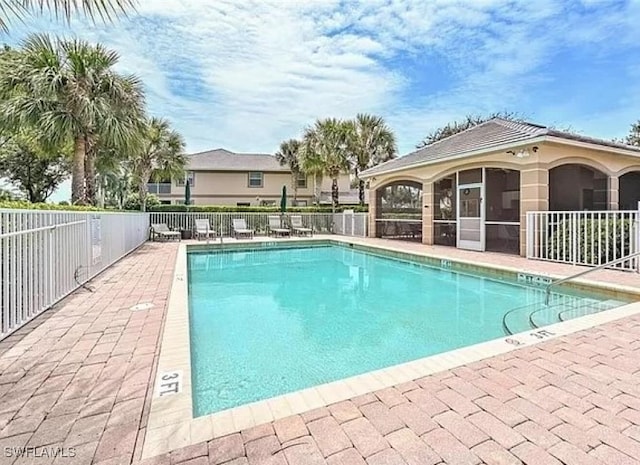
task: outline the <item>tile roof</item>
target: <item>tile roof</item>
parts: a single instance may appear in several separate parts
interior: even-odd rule
[[[511,121],[498,118],[494,118],[488,121],[461,132],[440,140],[408,154],[381,164],[364,171],[361,175],[366,177],[438,160],[474,152],[481,150],[504,145],[514,144],[536,138],[548,136],[634,151],[640,155],[640,148],[619,143],[556,130],[548,127],[531,123]]]
[[[281,166],[274,156],[269,154],[235,153],[221,148],[188,155],[188,169],[196,171],[250,171],[289,172],[288,166]]]

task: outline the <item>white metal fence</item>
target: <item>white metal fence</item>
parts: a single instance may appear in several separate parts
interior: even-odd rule
[[[148,237],[150,223],[167,223],[172,229],[192,231],[195,218],[207,218],[219,234],[231,235],[232,218],[244,218],[249,228],[255,229],[258,234],[267,232],[269,213],[129,213],[19,210],[0,210],[0,341],[106,268],[145,242]],[[304,226],[312,228],[316,233],[367,236],[367,213],[300,213]],[[289,219],[285,215],[284,222],[288,225]]]
[[[640,211],[540,211],[536,212],[527,212],[526,235],[526,250],[527,258],[582,265],[597,266],[626,256],[640,250]],[[640,259],[635,257],[614,266],[616,268],[633,271],[640,271]]]
[[[232,236],[232,218],[244,218],[248,228],[255,230],[257,234],[268,234],[268,217],[276,215],[280,213],[244,212],[151,212],[150,217],[150,223],[155,224],[159,223],[166,224],[173,230],[192,231],[195,225],[194,219],[208,219],[212,228],[218,234],[225,236]],[[367,235],[368,213],[355,213],[347,211],[343,213],[286,213],[282,221],[285,227],[290,224],[290,217],[296,215],[302,217],[303,226],[313,229],[314,233],[323,234],[334,234],[365,237]]]
[[[122,257],[146,241],[149,229],[149,215],[144,213],[64,212],[58,211],[11,210],[0,210],[0,340],[13,332]]]

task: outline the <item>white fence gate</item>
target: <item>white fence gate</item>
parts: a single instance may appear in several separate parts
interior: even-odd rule
[[[341,213],[334,214],[334,233],[340,235],[349,236],[366,237],[367,235],[368,219],[368,213],[356,213],[352,210],[346,210]]]
[[[622,258],[640,250],[640,211],[539,211],[535,212],[527,212],[526,233],[526,252],[527,258],[579,265],[596,266],[605,264],[613,260]],[[613,268],[640,272],[640,258],[635,257],[613,266]]]
[[[12,210],[0,210],[0,340],[13,332],[115,262],[144,243],[148,237],[150,215],[143,213],[67,212],[59,211]]]

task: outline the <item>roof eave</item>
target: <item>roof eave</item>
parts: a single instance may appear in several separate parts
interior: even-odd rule
[[[619,153],[634,157],[640,157],[640,150],[627,149],[623,147],[616,147],[611,145],[599,144],[599,143],[583,141],[560,137],[558,136],[548,135],[545,140],[549,142],[585,148],[592,148],[596,150],[608,152]]]
[[[617,153],[640,158],[640,150],[626,149],[622,147],[617,147],[591,142],[582,141],[551,135],[544,135],[518,141],[507,144],[503,144],[479,150],[464,152],[460,154],[449,157],[419,162],[394,169],[371,173],[364,172],[360,173],[360,178],[367,179],[379,175],[383,175],[434,164],[446,161],[459,159],[507,149],[533,143],[549,142],[586,148],[613,153]]]
[[[248,168],[208,168],[196,167],[198,168],[191,167],[187,167],[187,171],[213,172],[251,172],[276,173],[290,173],[290,170],[286,169],[271,169],[273,168],[265,169],[252,167]]]
[[[488,153],[500,151],[524,145],[535,143],[541,143],[547,140],[546,136],[537,136],[532,138],[524,139],[510,143],[497,145],[477,150],[464,152],[448,157],[423,161],[397,168],[368,174],[367,171],[360,172],[360,177],[364,179],[369,179],[378,175],[382,175],[435,164],[458,159],[481,155]]]

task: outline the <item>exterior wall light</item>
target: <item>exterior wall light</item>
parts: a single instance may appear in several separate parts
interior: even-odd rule
[[[518,158],[528,158],[531,154],[528,148],[524,148],[522,149],[521,149],[516,152],[512,150],[505,152],[508,154],[514,156]],[[538,150],[538,147],[534,145],[531,149],[535,154]]]

